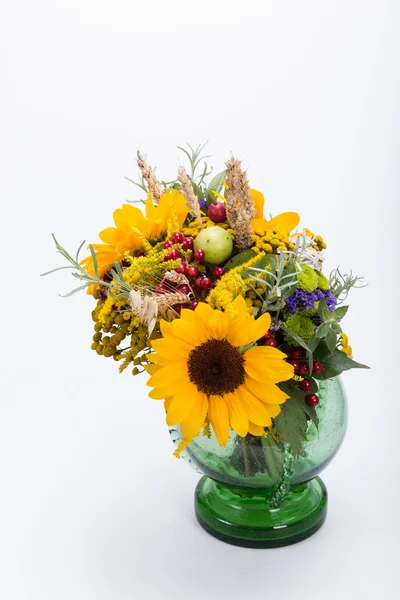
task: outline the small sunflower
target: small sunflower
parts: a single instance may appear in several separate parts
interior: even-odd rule
[[[240,296],[232,303],[228,312],[213,310],[208,304],[200,302],[194,311],[183,309],[180,318],[170,323],[160,321],[163,338],[151,342],[155,353],[149,356],[154,364],[145,367],[150,375],[147,385],[153,388],[149,394],[152,399],[165,399],[166,419],[169,426],[179,424],[185,441],[189,441],[198,435],[207,420],[211,423],[219,444],[226,447],[231,427],[241,438],[248,434],[262,435],[265,427],[271,425],[271,419],[280,413],[280,405],[289,397],[275,385],[293,377],[293,367],[285,361],[286,355],[275,348],[268,346],[249,346],[262,337],[269,328],[271,319],[268,313],[255,320],[249,316],[245,299]]]

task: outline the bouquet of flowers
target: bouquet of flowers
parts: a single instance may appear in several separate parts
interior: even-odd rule
[[[150,398],[164,401],[167,425],[180,427],[181,436],[176,453],[177,457],[195,437],[212,431],[221,447],[226,446],[232,429],[239,437],[272,438],[277,443],[287,444],[295,457],[299,455],[310,421],[318,426],[319,383],[349,369],[364,367],[352,359],[352,350],[341,325],[348,309],[343,303],[352,287],[361,285],[361,278],[335,270],[329,275],[323,272],[325,241],[307,228],[299,228],[300,216],[292,211],[269,218],[264,216],[264,198],[261,192],[251,188],[240,161],[232,156],[225,164],[225,169],[210,178],[211,170],[201,155],[204,146],[182,148],[190,168],[180,167],[175,181],[160,182],[144,156],[138,151],[137,161],[141,176],[135,184],[143,194],[144,211],[129,202],[113,212],[114,225],[99,232],[101,243],[89,244],[89,255],[81,261],[79,257],[84,241],[73,258],[54,238],[58,252],[70,263],[60,269],[70,268],[80,285],[67,295],[86,289],[96,303],[92,311],[94,326],[92,349],[100,356],[115,360],[121,372],[129,368],[133,374],[147,373]]]

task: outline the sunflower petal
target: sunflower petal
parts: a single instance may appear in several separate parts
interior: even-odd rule
[[[264,433],[264,427],[255,424],[251,422],[249,422],[249,433],[255,436],[262,436]]]
[[[236,392],[240,397],[243,403],[243,405],[247,413],[248,419],[258,425],[266,426],[271,424],[271,416],[266,405],[254,396],[249,389],[242,385]]]
[[[248,418],[247,413],[238,395],[234,393],[229,393],[224,395],[224,399],[227,405],[228,409],[230,424],[233,429],[239,436],[244,437],[248,432]]]
[[[182,376],[187,373],[186,366],[186,362],[177,362],[165,366],[161,366],[150,378],[147,382],[146,386],[147,385],[151,387],[171,385],[175,385],[182,381]]]
[[[207,398],[205,394],[199,393],[196,398],[196,402],[194,407],[186,419],[182,421],[180,425],[182,434],[185,440],[191,440],[198,435],[200,431],[204,424],[208,409],[208,402]]]
[[[268,404],[282,404],[289,396],[279,389],[276,385],[265,382],[260,382],[246,375],[245,380],[245,384],[248,389],[259,399]]]
[[[214,311],[208,323],[209,335],[214,338],[218,340],[226,339],[228,334],[229,324],[230,320],[227,314],[220,311]]]
[[[196,388],[193,384],[187,384],[179,389],[172,397],[171,403],[170,403],[166,417],[166,421],[169,426],[175,425],[181,422],[187,418],[191,411],[196,407],[198,392]]]
[[[262,351],[263,347],[258,346],[250,349],[244,354],[245,361],[244,366],[246,373],[252,378],[260,382],[276,383],[290,379],[294,373],[294,369],[292,365],[281,359],[270,359],[267,354]]]
[[[197,326],[199,325],[195,323],[190,323],[187,319],[181,318],[172,321],[172,326],[173,334],[177,337],[187,342],[196,346],[204,343],[207,339],[207,332]]]
[[[214,395],[209,397],[209,403],[208,416],[213,428],[215,434],[220,445],[225,447],[228,441],[230,433],[228,409],[224,397]]]

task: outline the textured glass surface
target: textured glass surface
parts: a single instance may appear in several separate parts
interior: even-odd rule
[[[268,447],[268,439],[249,435],[242,439],[232,431],[226,448],[220,447],[214,435],[208,437],[200,435],[192,441],[182,455],[199,472],[204,474],[197,486],[195,496],[195,508],[197,519],[205,530],[221,540],[241,546],[266,548],[282,546],[300,541],[316,532],[324,522],[327,510],[327,491],[322,481],[317,476],[334,457],[344,437],[347,423],[347,408],[346,399],[339,377],[320,383],[319,394],[320,402],[316,410],[319,420],[318,430],[312,422],[308,426],[307,439],[303,444],[299,457],[294,458],[288,446],[273,443],[274,453]],[[179,426],[170,429],[172,439],[178,444],[181,439]]]
[[[225,448],[220,447],[214,435],[209,438],[199,434],[190,444],[183,455],[194,468],[214,479],[229,484],[249,487],[268,488],[275,485],[280,475],[268,466],[262,439],[251,436],[242,439],[232,431],[229,441]],[[297,483],[311,479],[322,471],[336,453],[344,437],[347,424],[347,407],[346,398],[339,378],[335,378],[320,383],[319,396],[320,402],[316,409],[319,420],[318,432],[313,422],[308,426],[307,440],[304,444],[299,458],[294,461],[291,483]],[[181,439],[179,428],[171,428],[171,435],[175,442]],[[280,451],[285,458],[285,449],[279,445]]]

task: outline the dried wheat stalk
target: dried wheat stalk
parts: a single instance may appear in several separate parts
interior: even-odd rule
[[[148,330],[148,335],[150,336],[155,326],[158,313],[158,305],[155,299],[146,295],[142,296],[140,292],[135,290],[130,290],[129,299],[132,307],[132,311],[138,316],[143,324],[147,324]]]
[[[185,284],[189,286],[190,287],[189,281],[187,277],[183,274],[178,273],[175,271],[168,271],[164,273],[163,278],[173,283],[175,283],[179,285]]]
[[[150,165],[147,161],[146,157],[141,154],[139,150],[137,152],[137,163],[140,170],[143,178],[146,182],[149,190],[152,194],[154,200],[157,205],[161,197],[163,191],[161,187],[158,183],[154,173]]]
[[[252,234],[251,221],[255,218],[256,210],[250,192],[250,188],[246,172],[241,169],[241,162],[233,157],[226,163],[227,171],[226,180],[228,185],[226,207],[228,221],[231,227],[235,229],[237,247],[240,249],[246,249],[252,245]]]
[[[185,167],[180,167],[178,173],[178,180],[180,181],[182,188],[182,192],[186,200],[189,212],[194,218],[198,220],[202,227],[203,227],[201,216],[200,208],[197,196],[195,194],[192,183],[184,168]]]

